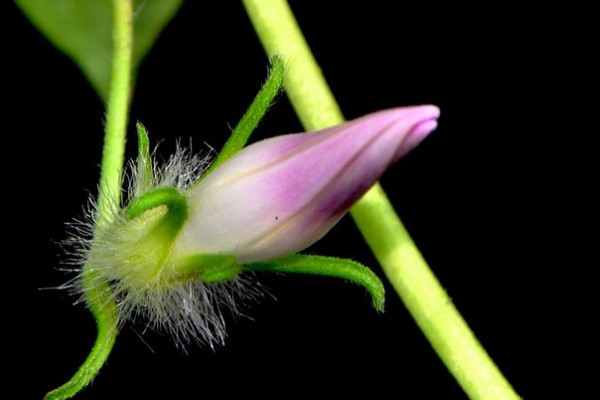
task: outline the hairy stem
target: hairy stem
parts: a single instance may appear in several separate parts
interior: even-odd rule
[[[133,11],[132,0],[113,0],[113,49],[112,68],[108,106],[98,199],[97,224],[105,224],[114,216],[120,203],[121,181],[124,159],[125,139],[129,109],[133,32]],[[87,264],[83,266],[82,284],[86,297],[86,302],[96,321],[98,333],[95,343],[90,353],[75,375],[67,383],[45,395],[45,400],[59,400],[68,399],[74,396],[91,382],[105,362],[113,348],[118,328],[118,308],[113,297],[108,283],[100,284],[92,268]]]
[[[398,217],[380,185],[376,184],[354,207],[351,213],[361,232],[380,263],[388,278],[436,352],[471,399],[499,400],[515,399],[519,397],[480,344],[430,269]],[[343,122],[343,116],[299,27],[289,6],[285,0],[242,0],[257,33],[268,55],[279,54],[288,66],[284,82],[286,92],[302,123],[307,130],[320,129]]]
[[[98,201],[98,223],[104,223],[110,217],[119,206],[121,195],[121,180],[124,162],[125,142],[129,110],[132,68],[133,21],[132,16],[132,0],[113,0],[114,13],[113,36],[113,54],[109,96],[105,130]]]
[[[46,394],[43,400],[63,400],[72,398],[92,381],[107,358],[111,351],[115,341],[117,333],[118,319],[118,310],[116,305],[110,294],[110,288],[107,284],[98,286],[87,292],[87,303],[96,320],[98,335],[95,343],[87,358],[75,374],[68,382]],[[84,277],[83,285],[90,285],[89,280],[93,281],[94,279],[90,274]]]

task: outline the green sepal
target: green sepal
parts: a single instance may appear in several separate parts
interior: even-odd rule
[[[379,311],[383,311],[385,299],[385,289],[380,279],[368,268],[357,262],[347,259],[314,255],[293,254],[288,256],[264,262],[247,264],[244,265],[244,270],[253,271],[264,271],[288,273],[296,273],[328,276],[340,278],[356,283],[364,287],[370,294],[372,298],[374,307]]]
[[[130,234],[141,233],[137,243],[131,245],[137,248],[131,261],[144,268],[139,268],[135,274],[125,269],[121,275],[130,277],[127,284],[131,287],[143,287],[148,281],[156,279],[164,279],[165,274],[160,274],[164,267],[166,261],[171,253],[174,241],[186,220],[188,213],[187,200],[178,190],[172,187],[160,187],[134,199],[125,210],[124,214],[127,220],[122,228],[126,233],[129,229]],[[171,279],[179,279],[176,273]],[[152,249],[152,251],[144,251],[144,249]]]
[[[233,131],[215,160],[204,175],[204,178],[219,166],[238,152],[245,146],[250,136],[261,120],[272,103],[274,99],[281,91],[283,84],[283,80],[285,69],[283,60],[279,56],[274,56],[271,61],[271,68],[268,78],[242,118]],[[200,179],[196,184],[202,180]]]
[[[176,269],[178,274],[182,280],[188,280],[197,279],[207,283],[219,282],[229,280],[234,278],[242,271],[242,267],[233,256],[202,254],[195,254],[187,256],[176,262]]]
[[[179,231],[187,218],[188,214],[187,198],[176,189],[172,187],[161,187],[146,193],[132,200],[125,210],[125,216],[129,219],[133,219],[140,216],[146,212],[161,206],[167,206],[167,212],[163,215],[160,223],[156,228],[166,235],[172,240]]]
[[[137,184],[136,191],[140,194],[144,192],[150,188],[153,182],[153,162],[151,157],[149,136],[145,127],[138,121],[136,125],[138,141],[138,155],[136,163],[136,182]]]

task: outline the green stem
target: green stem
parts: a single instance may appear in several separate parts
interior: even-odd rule
[[[257,33],[270,58],[276,55],[282,57],[288,68],[284,77],[284,85],[286,93],[305,129],[310,130],[321,129],[341,123],[344,119],[341,111],[296,21],[292,11],[285,0],[242,0]]]
[[[96,320],[98,335],[95,343],[87,358],[72,378],[67,382],[58,388],[53,390],[46,394],[43,400],[65,400],[73,397],[90,383],[96,375],[110,353],[116,339],[118,322],[118,308],[111,295],[109,284],[102,284],[86,292],[87,303]],[[83,285],[87,286],[94,285],[94,277],[90,274],[84,275]]]
[[[480,344],[430,269],[402,224],[381,187],[377,183],[353,208],[351,212],[359,228],[381,265],[386,275],[438,355],[471,399],[503,400],[520,398]],[[286,92],[306,130],[318,129],[342,123],[343,116],[306,42],[290,8],[285,0],[242,0],[258,35],[268,55],[279,54],[288,65],[284,82]]]
[[[120,203],[121,181],[124,159],[125,139],[129,108],[133,33],[133,11],[132,0],[113,0],[113,16],[114,20],[113,37],[113,52],[110,91],[108,106],[98,199],[97,222],[100,225],[107,223],[115,215]],[[45,395],[45,400],[61,400],[71,398],[91,382],[107,359],[112,349],[117,335],[119,318],[118,309],[108,284],[100,280],[89,265],[85,263],[82,274],[82,286],[86,296],[86,302],[96,321],[98,334],[94,345],[90,353],[75,375],[67,383]]]
[[[129,110],[132,62],[133,25],[132,0],[113,0],[113,16],[114,20],[113,29],[113,46],[112,65],[107,115],[106,121],[98,201],[98,223],[102,224],[113,215],[120,205],[121,189],[121,180],[124,162],[125,142]]]

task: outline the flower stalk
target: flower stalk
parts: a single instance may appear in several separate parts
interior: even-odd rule
[[[133,0],[113,0],[113,19],[114,23],[111,79],[101,166],[101,174],[98,197],[97,220],[100,225],[107,223],[114,214],[120,203],[121,182],[124,160],[126,129],[128,120],[131,84],[133,32]],[[44,400],[61,400],[73,397],[90,383],[104,364],[114,345],[118,329],[119,312],[107,282],[99,283],[93,271],[84,264],[81,285],[90,289],[86,291],[86,303],[95,318],[98,332],[93,348],[87,358],[73,377],[63,385],[47,393]]]
[[[375,184],[352,209],[351,213],[359,229],[381,265],[386,275],[438,355],[470,398],[484,400],[515,400],[520,398],[476,338],[429,267],[397,215],[380,185]],[[242,0],[260,41],[269,56],[277,54],[284,59],[288,68],[285,80],[286,92],[302,123],[308,131],[343,123],[343,116],[300,29],[291,9],[285,0]]]

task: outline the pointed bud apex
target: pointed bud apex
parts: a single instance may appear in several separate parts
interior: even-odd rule
[[[378,179],[389,166],[415,147],[437,126],[438,107],[428,105],[384,110],[319,132],[278,136],[249,146],[220,166],[189,193],[189,218],[184,224],[175,244],[175,250],[178,255],[201,254],[232,255],[241,263],[259,262],[301,251],[321,238]]]

